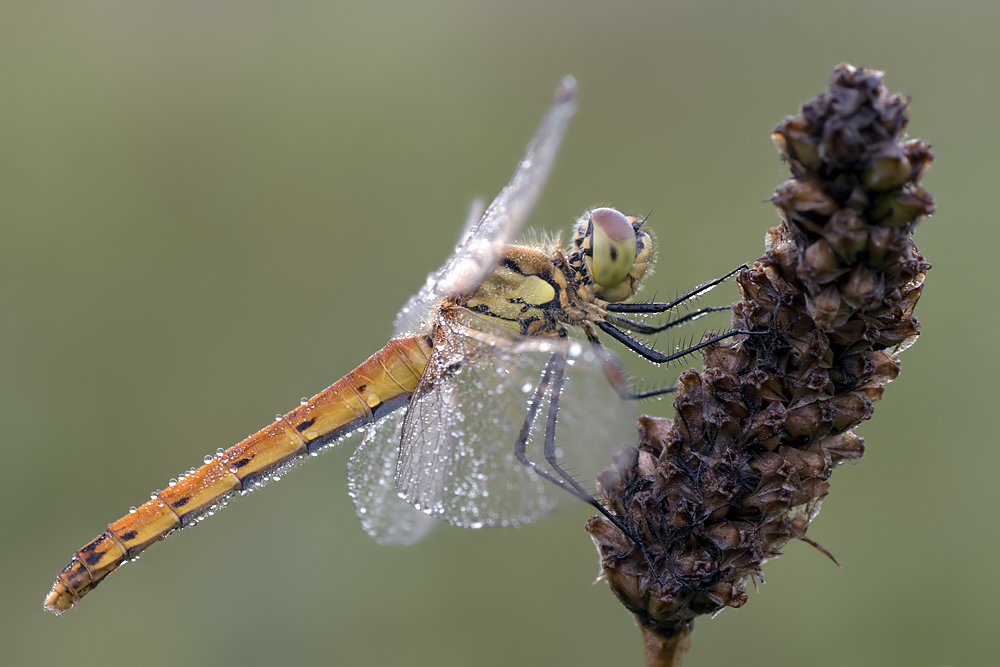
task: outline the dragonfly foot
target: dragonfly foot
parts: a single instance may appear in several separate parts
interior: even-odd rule
[[[663,589],[667,588],[662,580],[661,580],[658,572],[651,555],[642,542],[630,537],[639,547],[642,554],[655,580],[662,590]]]
[[[637,537],[632,531],[628,529],[620,519],[614,515],[596,499],[592,498],[588,501],[597,509],[626,536],[638,547],[656,582],[662,589],[666,588],[665,584],[660,577],[652,557],[642,540]]]

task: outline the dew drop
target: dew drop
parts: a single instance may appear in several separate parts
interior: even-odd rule
[[[211,455],[206,455],[202,461],[206,464],[210,463],[213,459],[214,457]]]
[[[300,399],[300,405],[306,405],[308,402],[308,398],[304,397],[303,397],[301,398]]]
[[[129,513],[132,514],[133,514],[137,513],[137,509],[135,506],[131,506],[129,509]]]
[[[218,447],[216,451],[216,456],[221,455],[224,453],[224,449],[222,447]]]
[[[168,481],[168,485],[171,487],[176,485],[178,481],[176,478],[172,478]]]
[[[229,471],[234,474],[238,473],[239,468],[234,464],[229,466]]]

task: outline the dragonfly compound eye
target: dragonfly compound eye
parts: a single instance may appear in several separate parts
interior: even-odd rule
[[[615,209],[607,208],[599,208],[591,211],[588,229],[588,237],[589,252],[585,252],[585,259],[590,276],[597,285],[606,289],[615,287],[625,279],[631,271],[636,257],[636,234],[632,224],[627,217]]]

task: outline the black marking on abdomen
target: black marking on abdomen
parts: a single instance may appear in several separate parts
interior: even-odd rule
[[[300,432],[300,433],[310,427],[315,423],[316,419],[314,418],[307,421],[301,423],[295,427],[296,431]]]
[[[98,546],[104,542],[104,535],[96,538],[86,545],[78,551],[82,553],[86,553],[95,550]]]
[[[380,403],[372,409],[373,419],[376,421],[401,408],[408,404],[412,395],[411,393],[404,393]]]
[[[321,435],[314,439],[306,443],[307,452],[311,453],[322,448],[338,438],[362,427],[368,423],[366,417],[358,417],[344,425],[331,431]]]
[[[129,541],[133,539],[137,536],[137,531],[128,531],[120,536],[120,539],[124,541]]]
[[[183,514],[178,515],[180,522],[180,527],[183,528],[193,524],[201,516],[215,509],[227,499],[235,494],[234,489],[219,496],[207,504]],[[179,501],[172,506],[176,507],[179,504],[186,504],[190,498],[184,498],[182,503]],[[245,477],[241,482],[245,486],[247,485]]]
[[[347,435],[373,422],[381,419],[387,415],[405,406],[409,401],[411,394],[405,393],[383,401],[371,409],[372,419],[370,420],[365,417],[359,417],[340,427],[318,437],[306,444],[309,453],[319,450],[335,441],[339,438]]]
[[[190,497],[183,497],[172,503],[171,502],[171,507],[175,508],[179,508],[184,506],[190,501]]]

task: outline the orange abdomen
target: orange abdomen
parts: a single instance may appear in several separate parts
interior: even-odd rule
[[[342,379],[266,427],[208,461],[201,467],[155,495],[147,502],[107,527],[104,533],[76,552],[68,566],[61,572],[45,602],[45,608],[58,614],[68,609],[122,563],[173,531],[189,525],[237,492],[247,490],[290,461],[315,451],[405,405],[416,386],[431,351],[430,339],[423,335],[395,339]]]

